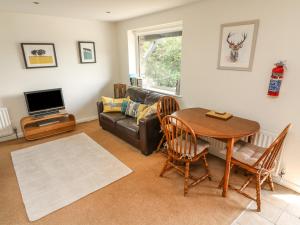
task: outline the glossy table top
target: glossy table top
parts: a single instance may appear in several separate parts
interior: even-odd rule
[[[206,113],[211,110],[200,108],[187,108],[173,113],[172,115],[176,116],[185,121],[194,131],[196,135],[217,138],[222,138],[226,139],[231,138],[240,138],[246,136],[252,135],[259,131],[260,127],[259,123],[255,121],[250,120],[234,116],[227,120],[223,120],[206,116]]]

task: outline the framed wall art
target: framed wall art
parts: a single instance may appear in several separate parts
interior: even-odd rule
[[[96,63],[95,43],[93,42],[79,41],[78,44],[80,59],[80,63]]]
[[[249,21],[239,22],[234,23],[222,24],[221,27],[219,48],[218,63],[218,69],[236,70],[251,71],[253,63],[255,49],[258,30],[259,20],[253,20]]]
[[[23,54],[26,69],[38,68],[57,67],[57,60],[56,56],[55,47],[53,43],[21,43],[21,46]]]

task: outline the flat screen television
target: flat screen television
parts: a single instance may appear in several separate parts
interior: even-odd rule
[[[24,94],[26,101],[28,111],[29,115],[39,115],[57,113],[60,109],[65,109],[62,91],[61,87],[56,89],[53,89],[43,90],[28,92],[24,92]]]

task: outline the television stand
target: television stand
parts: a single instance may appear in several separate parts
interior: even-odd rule
[[[55,114],[59,114],[59,110],[52,110],[54,111],[49,111],[45,112],[32,115],[32,117],[36,118],[34,119],[42,118],[46,116],[52,115]]]
[[[74,130],[76,126],[76,123],[74,115],[65,113],[64,114],[58,113],[57,114],[47,115],[45,115],[41,117],[35,117],[31,116],[23,117],[20,122],[23,133],[26,140],[34,140],[46,137],[65,132]]]

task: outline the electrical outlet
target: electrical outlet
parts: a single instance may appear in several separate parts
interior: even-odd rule
[[[286,174],[285,169],[286,168],[282,168],[279,174],[279,175],[281,178]]]

